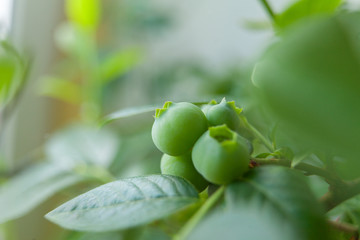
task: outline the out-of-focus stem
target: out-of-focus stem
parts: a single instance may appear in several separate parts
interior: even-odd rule
[[[274,22],[276,17],[276,16],[272,9],[267,0],[260,0],[262,4],[266,10],[268,14],[271,18]]]
[[[355,196],[356,195],[360,194],[360,180],[358,179],[356,180],[347,182],[343,182],[342,184],[330,186],[329,192],[328,192],[324,195],[323,196],[320,201],[322,202],[325,207],[326,211],[328,211],[332,209],[341,203]]]
[[[224,185],[219,188],[218,188],[214,194],[212,194],[202,206],[186,224],[173,239],[176,240],[184,240],[199,222],[213,206],[217,203],[219,199],[223,194],[225,187]]]
[[[240,117],[243,123],[247,129],[249,129],[254,136],[255,137],[259,139],[269,151],[273,152],[275,150],[269,140],[260,133],[254,126],[250,124],[245,116],[241,115],[240,116]]]
[[[339,178],[334,174],[324,169],[313,166],[309,164],[304,163],[300,163],[292,167],[295,169],[303,171],[308,175],[316,175],[324,178],[330,185],[329,190],[320,200],[324,206],[326,211],[328,211],[332,209],[341,203],[360,193],[360,178],[353,181],[344,181]],[[274,158],[270,159],[254,158],[253,157],[251,165],[255,166],[260,165],[276,165],[280,166],[291,167],[291,162],[286,159],[278,159]]]
[[[316,175],[322,177],[327,180],[333,182],[337,182],[341,181],[337,176],[330,172],[324,169],[305,163],[299,163],[292,167],[292,168],[306,172],[307,175]],[[289,160],[285,159],[279,159],[273,158],[269,159],[259,158],[254,158],[251,160],[260,165],[279,165],[289,167],[291,167],[291,163]]]
[[[357,227],[350,224],[346,223],[339,222],[329,221],[330,226],[339,231],[351,234],[356,236],[357,234],[358,236],[358,229]]]

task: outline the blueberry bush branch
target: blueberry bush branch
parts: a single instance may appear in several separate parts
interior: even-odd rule
[[[253,125],[248,122],[247,118],[243,115],[239,115],[245,127],[252,133],[254,137],[260,140],[268,150],[272,152],[275,151],[273,144],[271,144],[271,143],[266,137],[262,135],[260,131],[256,129]]]
[[[356,237],[354,238],[357,239],[358,239],[358,229],[357,227],[347,223],[343,223],[335,221],[329,221],[330,226],[337,230],[341,231],[342,232],[348,233]]]
[[[323,204],[327,212],[346,200],[351,198],[360,193],[360,179],[355,180],[351,181],[344,181],[339,178],[331,172],[321,168],[305,163],[300,163],[292,167],[295,169],[302,171],[307,175],[316,175],[324,178],[329,184],[329,190],[320,200]],[[286,159],[279,159],[273,158],[269,159],[255,158],[251,158],[251,166],[272,165],[278,165],[287,167],[291,167],[291,162]]]
[[[334,174],[324,169],[305,163],[299,163],[294,166],[292,166],[292,168],[303,171],[308,175],[316,175],[322,177],[331,184],[332,183],[338,183],[343,181],[340,179]],[[282,166],[291,167],[291,161],[284,159],[270,158],[272,159],[258,158],[252,158],[252,160],[251,160],[253,164],[264,165],[278,165]]]

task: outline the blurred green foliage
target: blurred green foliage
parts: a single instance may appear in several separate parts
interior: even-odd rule
[[[359,85],[360,72],[359,59],[359,13],[347,13],[339,10],[346,1],[336,0],[301,0],[292,2],[287,9],[274,15],[274,29],[279,33],[275,43],[270,46],[257,64],[250,82],[250,71],[240,66],[230,66],[221,72],[216,72],[194,60],[169,62],[158,64],[148,61],[146,47],[149,39],[155,40],[162,37],[174,22],[170,11],[154,7],[151,2],[144,0],[107,1],[85,0],[67,0],[65,6],[67,20],[56,29],[55,42],[62,55],[50,73],[42,78],[40,93],[77,106],[78,113],[77,124],[63,127],[47,139],[41,154],[28,169],[5,181],[0,190],[1,221],[5,222],[24,215],[54,195],[66,192],[66,197],[71,198],[90,188],[119,178],[158,173],[161,154],[155,148],[151,140],[152,109],[166,100],[207,102],[212,99],[220,100],[224,96],[237,102],[244,109],[242,134],[252,142],[254,147],[253,158],[293,160],[289,167],[294,168],[303,162],[341,177],[341,181],[360,177],[357,149],[360,134]],[[250,237],[276,239],[321,239],[329,239],[338,234],[340,239],[350,239],[352,233],[340,234],[329,230],[318,200],[333,184],[318,176],[307,178],[296,170],[280,167],[264,168],[257,169],[245,177],[246,181],[236,182],[227,189],[224,201],[214,207],[218,209],[208,216],[190,235],[193,239]],[[67,231],[56,237],[69,240],[100,239],[168,239],[179,231],[208,199],[206,191],[195,205],[174,215],[147,225],[121,231],[104,233],[94,233]],[[18,92],[26,76],[27,62],[9,45],[4,43],[0,51],[0,104],[8,103]],[[340,217],[342,222],[359,225],[358,211],[360,206],[357,196],[329,212],[328,217]],[[113,203],[120,201],[113,193]],[[71,212],[75,208],[65,214],[72,218]],[[21,203],[25,193],[26,203]],[[127,192],[133,201],[134,196]],[[81,214],[76,216],[81,220]]]
[[[285,28],[295,23],[300,20],[310,17],[318,15],[330,15],[337,10],[340,5],[345,1],[342,0],[297,0],[285,10],[281,13],[276,15],[275,22],[277,27],[281,29]]]
[[[268,51],[260,63],[256,67],[254,75],[254,82],[261,88],[261,104],[266,104],[279,120],[279,127],[288,137],[292,138],[291,143],[302,151],[319,151],[331,156],[341,156],[346,158],[336,162],[336,171],[346,179],[360,176],[356,169],[360,167],[360,163],[357,159],[357,148],[360,138],[360,129],[358,125],[360,118],[360,111],[355,103],[360,102],[359,87],[359,64],[358,59],[359,47],[356,23],[360,20],[360,16],[357,12],[351,14],[343,14],[329,18],[321,18],[308,22],[291,31],[284,33],[284,37]]]
[[[77,25],[82,28],[92,30],[96,29],[100,19],[101,9],[101,5],[99,0],[67,0],[66,3],[66,13],[69,20]]]
[[[0,86],[0,109],[5,107],[6,104],[10,102],[21,89],[25,81],[28,67],[27,59],[19,54],[17,50],[10,43],[6,41],[0,41],[0,79],[1,77]]]

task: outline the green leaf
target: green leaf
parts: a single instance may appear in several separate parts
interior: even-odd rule
[[[231,209],[226,209],[223,211],[216,211],[205,219],[190,235],[187,239],[192,240],[205,239],[209,240],[228,239],[240,239],[253,240],[257,239],[276,240],[283,240],[296,239],[285,230],[281,224],[269,215],[261,211],[261,209],[257,209],[252,207],[248,208],[242,207]]]
[[[2,223],[23,216],[37,206],[59,191],[65,188],[75,184],[82,180],[82,178],[78,176],[65,171],[52,164],[46,163],[35,165],[16,176],[8,181],[0,187],[0,223]]]
[[[100,19],[100,9],[101,5],[99,0],[67,0],[66,3],[66,14],[70,21],[85,29],[95,29],[97,26]]]
[[[5,103],[8,98],[11,94],[12,87],[12,83],[13,83],[16,71],[16,65],[14,61],[13,61],[9,58],[5,56],[0,56],[0,74],[1,72],[0,79],[1,77],[0,86],[0,103]]]
[[[360,102],[360,81],[360,48],[358,32],[360,25],[360,13],[344,13],[335,17],[310,20],[285,33],[283,39],[271,47],[257,66],[253,78],[254,83],[260,88],[259,105],[264,106],[275,120],[279,119],[279,126],[278,135],[283,134],[289,140],[284,145],[293,146],[303,152],[322,152],[329,156],[342,156],[334,164],[338,173],[344,178],[350,179],[360,176],[360,162],[358,158],[358,144],[360,140],[360,109],[355,103]]]
[[[261,153],[257,155],[256,154],[256,158],[266,158],[270,156],[271,157],[272,157],[271,153]]]
[[[139,49],[133,48],[131,48],[124,51],[120,51],[113,54],[105,59],[105,61],[101,64],[100,69],[102,76],[102,81],[105,83],[110,81],[123,74],[124,74],[132,68],[139,62],[141,55],[141,53]]]
[[[95,49],[93,35],[89,32],[81,28],[74,24],[68,23],[63,23],[56,29],[55,34],[55,40],[57,47],[63,51],[76,61],[76,63],[81,65],[78,67],[82,67],[81,64],[87,63],[93,61],[94,57],[94,53]]]
[[[356,196],[351,198],[340,204],[330,211],[328,213],[329,216],[336,217],[340,217],[343,215],[349,216],[351,220],[358,228],[360,231],[360,194]]]
[[[292,234],[292,238],[279,238],[282,239],[306,239],[310,240],[314,239],[331,239],[327,233],[328,229],[324,219],[322,207],[318,202],[308,185],[305,176],[299,172],[283,167],[273,166],[257,168],[245,177],[245,181],[239,182],[229,185],[226,192],[226,200],[227,206],[230,210],[237,209],[241,212],[247,209],[259,209],[251,213],[256,215],[267,221],[271,225],[273,220],[283,229],[289,230],[288,234]],[[257,225],[256,221],[251,223]]]
[[[122,239],[121,234],[117,232],[113,232],[97,233],[93,233],[73,232],[65,239],[68,240],[109,240]]]
[[[148,114],[152,113],[155,114],[155,110],[162,107],[162,105],[145,105],[147,106],[142,106],[126,108],[119,110],[108,115],[104,117],[100,123],[100,125],[105,125],[114,121],[137,116],[143,114]],[[190,102],[195,105],[200,106],[205,104],[208,102]]]
[[[73,169],[78,166],[85,165],[91,165],[107,167],[112,163],[117,153],[119,145],[119,141],[113,133],[105,129],[100,129],[78,125],[79,126],[71,126],[54,135],[47,143],[45,148],[46,156],[49,160],[66,169]]]
[[[18,52],[13,45],[8,42],[4,41],[0,41],[0,104],[5,105],[9,103],[16,95],[21,89],[26,79],[28,68],[28,61],[22,56]]]
[[[40,94],[58,99],[63,100],[63,101],[75,104],[79,104],[80,103],[82,99],[81,97],[82,91],[79,86],[75,82],[63,79],[56,77],[50,77],[50,76],[44,78],[40,87]]]
[[[145,224],[169,215],[197,201],[198,199],[198,194],[194,187],[187,181],[178,177],[167,175],[153,175],[149,176],[124,179],[103,185],[79,196],[64,204],[47,214],[46,218],[55,223],[65,228],[82,231],[93,231],[97,232],[124,229]]]
[[[276,21],[276,25],[281,28],[284,28],[302,19],[312,16],[320,14],[324,15],[325,14],[330,14],[334,12],[343,2],[343,0],[298,0],[283,12],[277,15],[275,19]]]
[[[147,106],[134,107],[122,109],[108,115],[102,120],[101,124],[104,125],[116,120],[120,120],[120,119],[132,117],[137,115],[144,114],[155,113],[156,108],[159,108],[160,106],[149,105]]]
[[[322,199],[320,198],[329,191],[329,185],[324,179],[324,178],[314,175],[312,176],[308,176],[308,179],[309,185],[317,199]]]
[[[262,31],[272,29],[272,23],[269,21],[263,21],[255,20],[245,19],[242,25],[243,25],[244,28],[251,30],[257,30]]]

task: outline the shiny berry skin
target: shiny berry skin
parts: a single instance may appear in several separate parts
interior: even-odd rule
[[[161,173],[164,174],[179,176],[184,178],[190,182],[200,191],[204,190],[208,185],[209,184],[196,170],[193,165],[191,157],[191,153],[189,151],[189,153],[179,156],[172,156],[165,154],[162,156],[161,161]]]
[[[227,184],[243,175],[247,171],[250,158],[249,149],[247,140],[235,132],[231,130],[225,125],[210,127],[208,131],[204,133],[196,143],[192,152],[192,157],[195,168],[205,179],[214,184]]]
[[[201,109],[193,104],[185,102],[176,103],[170,102],[166,102],[162,108],[156,110],[155,119],[152,129],[152,139],[157,148],[164,153],[173,156],[178,156],[189,152],[197,140],[208,128],[208,123],[204,114]]]

